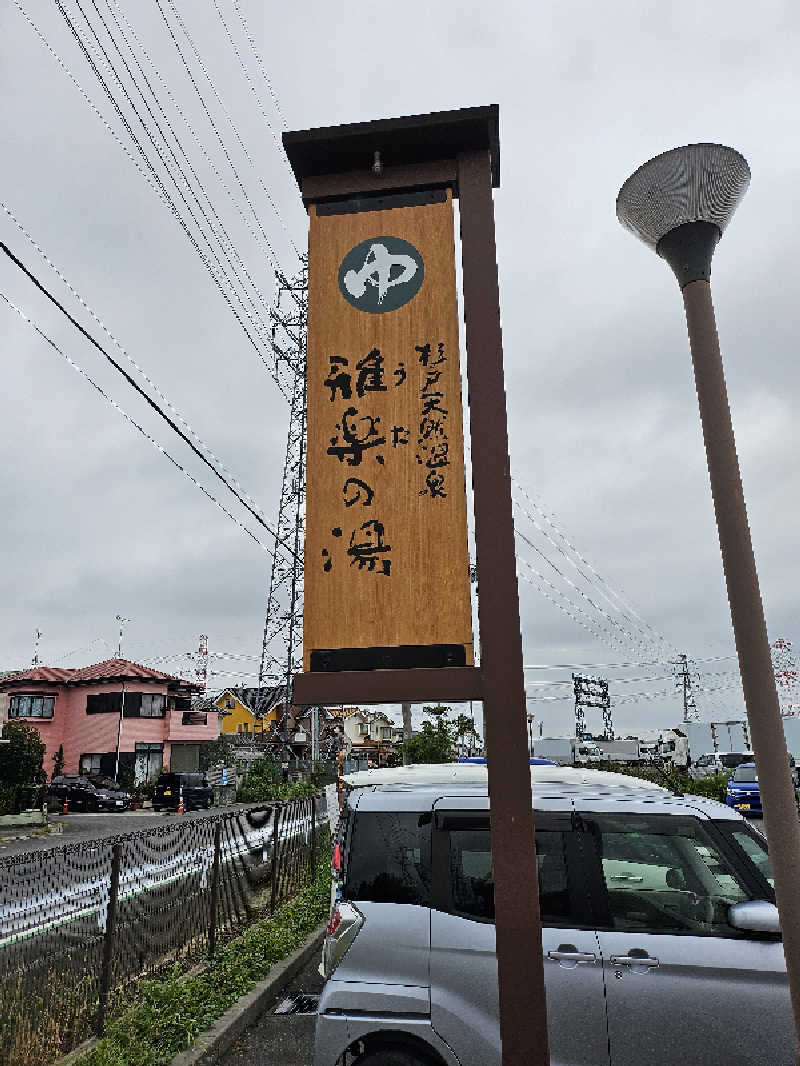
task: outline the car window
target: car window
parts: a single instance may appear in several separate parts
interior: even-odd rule
[[[758,776],[755,767],[743,766],[738,766],[730,779],[736,782],[758,782]]]
[[[494,921],[494,887],[491,856],[491,837],[488,829],[453,830],[448,835],[450,898],[450,909],[454,914]],[[544,925],[564,924],[571,916],[571,902],[566,853],[566,833],[558,831],[536,830],[537,862],[541,918]]]
[[[430,905],[431,871],[431,815],[405,812],[357,812],[354,817],[348,848],[343,895],[348,900]]]
[[[177,786],[179,779],[177,774],[169,773],[162,773],[159,778],[157,783],[159,786],[170,787]]]
[[[709,765],[712,761],[713,757],[708,755],[702,755],[697,761],[697,765],[705,767]]]
[[[721,759],[722,765],[726,768],[733,768],[738,766],[743,762],[747,761],[747,756],[740,753],[722,754]]]
[[[691,933],[697,935],[737,935],[727,921],[728,908],[733,904],[753,898],[736,871],[698,820],[663,817],[622,819],[609,816],[591,820],[589,827],[600,863],[607,896],[609,926],[614,929],[656,933]]]
[[[743,852],[745,861],[754,865],[758,875],[768,884],[772,897],[769,902],[774,902],[774,881],[766,842],[762,836],[746,826],[733,821],[725,821],[716,823],[718,829]],[[767,892],[768,899],[771,894]]]

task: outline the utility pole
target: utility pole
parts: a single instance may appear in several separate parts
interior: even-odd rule
[[[319,706],[313,706],[311,712],[311,753],[312,769],[319,760]]]
[[[197,655],[195,659],[195,679],[198,684],[202,686],[204,693],[206,689],[208,669],[208,635],[200,635]]]
[[[699,715],[692,689],[692,676],[689,667],[689,661],[686,653],[680,653],[678,661],[672,664],[676,667],[676,687],[682,688],[683,702],[683,723],[699,720]]]
[[[403,731],[404,741],[410,740],[412,734],[411,703],[402,703]],[[410,764],[410,757],[404,746],[403,753],[403,765]]]

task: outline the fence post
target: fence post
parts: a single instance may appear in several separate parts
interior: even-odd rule
[[[317,849],[316,830],[316,805],[317,797],[316,794],[311,797],[311,827],[310,834],[311,856],[311,875],[310,879],[313,883],[316,869],[316,853]]]
[[[110,880],[103,949],[103,959],[98,1000],[98,1011],[96,1032],[99,1037],[104,1034],[105,1019],[109,992],[111,985],[113,954],[122,847],[122,843],[118,841],[112,845]]]
[[[273,809],[272,834],[271,883],[270,915],[274,915],[276,902],[279,853],[279,830],[281,818],[280,817],[281,807],[277,804]]]
[[[218,910],[221,836],[223,815],[217,819],[214,831],[214,853],[212,870],[209,927],[208,939],[209,943],[209,958],[214,956],[216,945],[217,915]]]

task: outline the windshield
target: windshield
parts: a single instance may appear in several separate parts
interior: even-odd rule
[[[739,766],[733,773],[731,780],[735,782],[757,782],[758,780],[757,769],[753,766]]]

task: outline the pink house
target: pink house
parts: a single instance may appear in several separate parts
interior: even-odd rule
[[[50,776],[58,747],[63,745],[65,773],[95,773],[113,777],[119,736],[120,769],[133,768],[136,782],[154,779],[165,765],[172,771],[198,770],[200,744],[217,739],[220,719],[215,710],[193,710],[191,696],[203,690],[199,685],[123,659],[112,659],[80,669],[36,667],[0,679],[0,691],[7,697],[7,719],[35,726],[46,745],[44,768]]]

